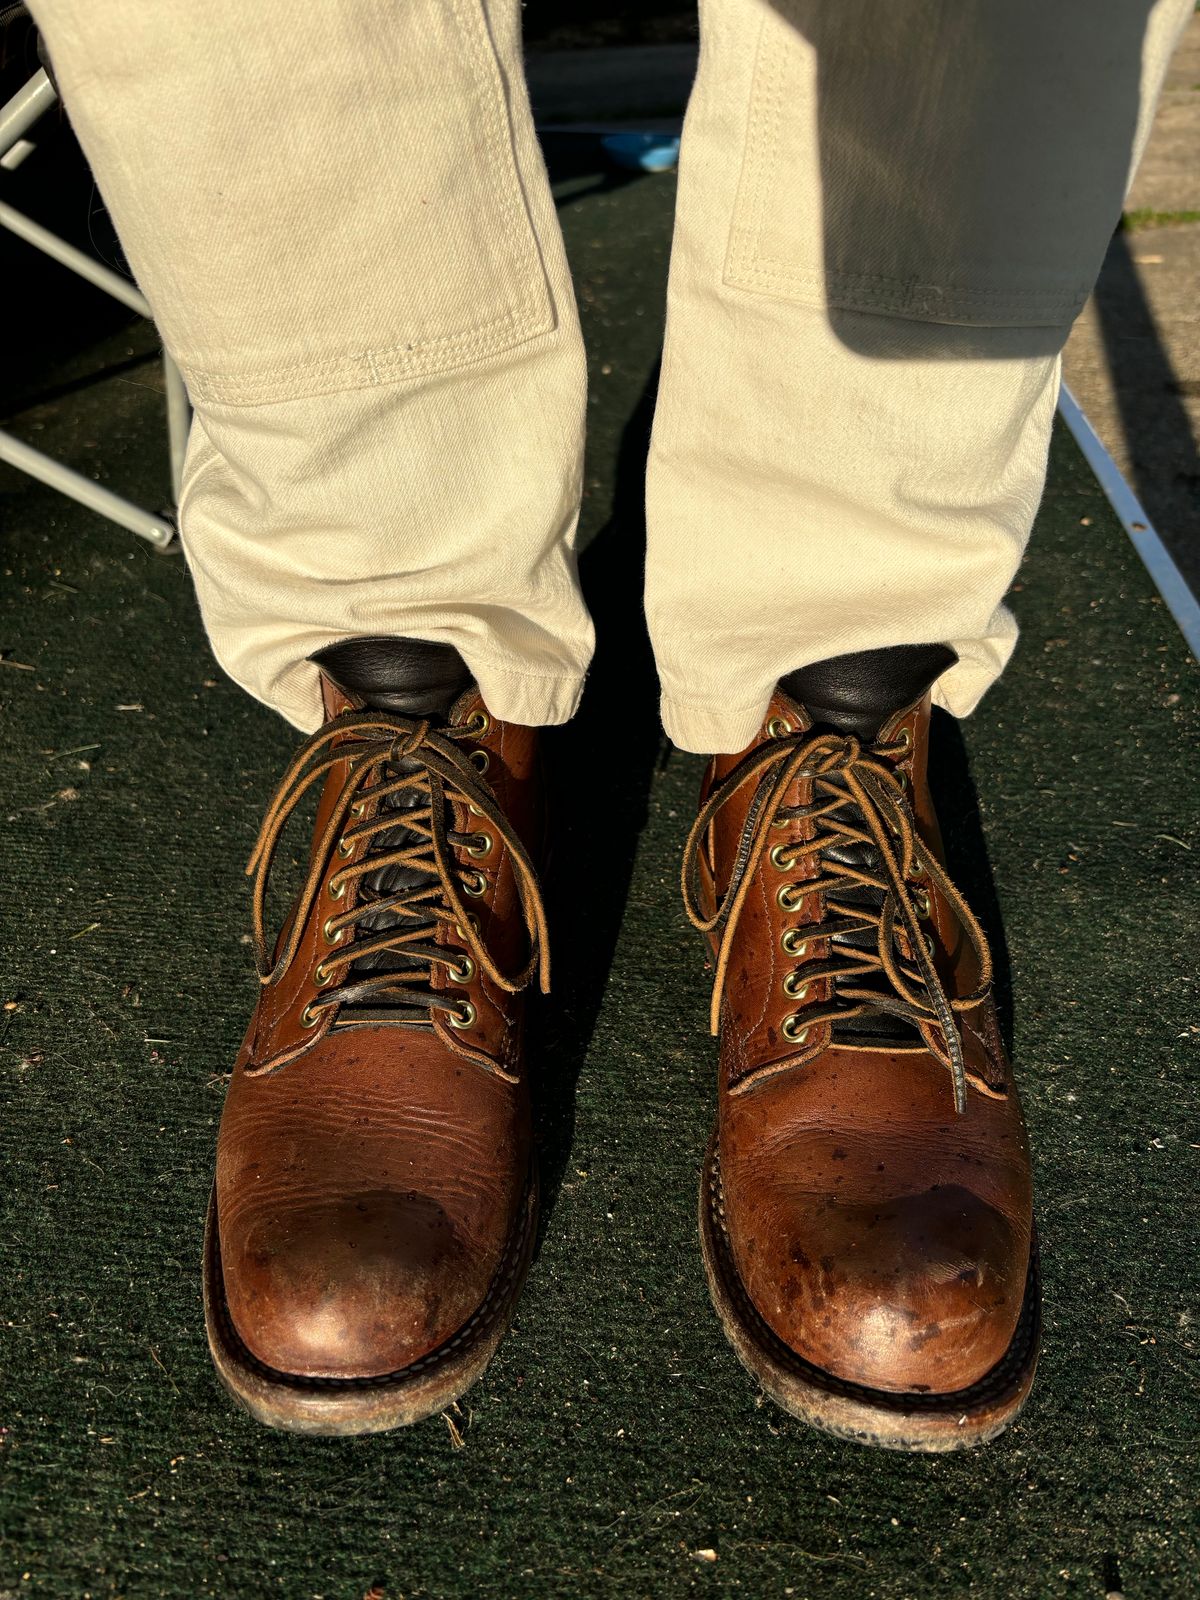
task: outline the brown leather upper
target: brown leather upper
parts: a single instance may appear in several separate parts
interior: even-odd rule
[[[400,1371],[452,1339],[484,1304],[511,1245],[529,1178],[531,1151],[529,1098],[521,1060],[522,985],[539,965],[540,905],[531,918],[529,852],[541,839],[536,731],[496,722],[472,688],[452,707],[446,749],[470,754],[463,776],[432,782],[445,799],[446,879],[436,926],[422,936],[447,955],[427,963],[422,976],[434,993],[454,998],[453,1010],[431,1005],[423,1022],[396,1022],[362,1004],[327,1004],[351,980],[350,957],[370,937],[353,920],[380,790],[397,771],[385,759],[389,739],[412,767],[439,757],[420,742],[421,720],[377,712],[354,717],[352,702],[326,685],[329,770],[323,783],[309,864],[314,894],[304,914],[304,894],[263,968],[263,986],[230,1086],[219,1134],[216,1192],[224,1292],[232,1324],[249,1352],[270,1369],[300,1377],[367,1378]],[[487,818],[484,796],[510,828],[519,859]],[[449,894],[474,927],[465,934]]]
[[[969,1387],[1000,1359],[1012,1339],[1022,1304],[1031,1249],[1031,1174],[1021,1108],[996,1025],[986,941],[941,868],[941,845],[926,778],[929,698],[888,718],[872,745],[814,734],[806,709],[778,690],[751,751],[711,762],[702,799],[725,797],[694,839],[696,920],[709,929],[718,956],[720,1049],[719,1171],[729,1249],[746,1292],[771,1329],[799,1356],[839,1378],[881,1390],[949,1392]],[[878,939],[906,988],[900,1037],[873,1039],[839,1017],[831,978],[805,975],[844,958],[821,931],[836,925],[837,873],[810,845],[829,842],[840,821],[873,838],[861,814],[843,807],[830,823],[802,812],[827,810],[847,767],[857,776],[901,872],[885,899],[892,936]],[[730,775],[758,751],[769,764],[775,742],[780,760],[764,769],[787,780],[787,759],[794,777],[761,817],[764,791],[756,780],[729,791]],[[930,941],[936,983],[923,983],[905,918],[912,915]],[[902,838],[911,818],[916,826],[907,863]],[[735,919],[726,896],[740,877]],[[756,839],[761,852],[747,873],[747,854]]]

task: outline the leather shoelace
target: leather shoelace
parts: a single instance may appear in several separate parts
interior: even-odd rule
[[[965,1112],[967,1072],[956,1015],[978,1005],[990,988],[992,963],[985,934],[965,901],[918,834],[901,777],[889,763],[908,749],[906,744],[864,746],[854,735],[799,733],[758,746],[715,788],[698,814],[685,847],[682,877],[684,904],[692,924],[706,934],[721,930],[711,1008],[711,1031],[718,1032],[721,1002],[738,922],[772,829],[803,819],[815,824],[812,840],[777,848],[774,861],[785,873],[804,857],[819,858],[819,876],[795,880],[793,898],[821,894],[825,903],[822,921],[802,926],[804,938],[831,939],[875,931],[875,948],[830,945],[830,958],[805,964],[804,978],[830,980],[831,999],[811,1003],[802,1014],[808,1025],[882,1011],[915,1025],[933,1027],[952,1078],[956,1111]],[[965,996],[948,997],[920,927],[911,881],[923,875],[935,882],[976,952],[980,972],[977,988]],[[699,868],[706,839],[718,812],[750,784],[754,788],[726,891],[710,917],[702,909]],[[879,873],[821,856],[821,852],[847,844],[874,847]],[[812,780],[812,804],[786,807],[785,795],[798,780]],[[837,897],[863,888],[877,892],[874,906]],[[896,937],[903,930],[908,954],[898,951]]]
[[[247,868],[254,880],[252,925],[261,984],[276,984],[291,967],[335,848],[348,854],[365,841],[363,855],[329,875],[329,891],[340,900],[352,883],[360,886],[355,904],[327,918],[326,934],[335,944],[319,963],[327,973],[340,968],[341,982],[322,989],[310,1004],[313,1011],[374,1001],[428,1020],[434,1007],[453,1012],[460,1001],[431,987],[434,965],[459,970],[463,952],[434,942],[437,924],[449,924],[476,965],[498,989],[515,994],[537,977],[543,993],[549,987],[549,954],[545,914],[535,872],[527,852],[462,743],[473,736],[469,728],[434,728],[427,720],[388,712],[345,712],[308,740],[295,755],[267,812]],[[457,862],[453,850],[471,843],[475,835],[451,829],[453,799],[467,804],[509,852],[531,952],[522,970],[506,975],[489,952],[462,897],[462,880],[476,876]],[[307,792],[345,760],[351,769],[312,857],[312,863],[280,947],[272,959],[265,929],[265,901],[273,856],[288,819]],[[407,869],[405,885],[393,893],[370,892],[363,881],[391,868]],[[403,970],[362,970],[365,958],[402,956]],[[375,803],[373,816],[347,826],[350,815],[361,815],[367,801]],[[382,836],[402,829],[403,843],[394,849]],[[402,812],[388,807],[395,796],[405,801]],[[376,924],[362,937],[363,918]]]

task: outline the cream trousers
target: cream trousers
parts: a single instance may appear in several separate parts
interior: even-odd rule
[[[215,655],[238,683],[306,731],[321,717],[313,652],[345,635],[390,633],[448,642],[460,649],[495,715],[529,725],[566,720],[578,702],[594,639],[574,565],[585,403],[585,357],[560,232],[523,85],[518,0],[103,0],[32,0],[73,122],[165,343],[182,369],[196,410],[180,507],[184,544]],[[690,751],[733,751],[747,744],[782,673],[842,652],[901,643],[950,642],[960,657],[935,688],[941,705],[966,715],[1008,660],[1017,628],[1003,604],[1041,495],[1064,337],[1096,278],[1189,0],[702,0],[700,66],[684,129],[662,376],[648,471],[646,601],[668,735]]]

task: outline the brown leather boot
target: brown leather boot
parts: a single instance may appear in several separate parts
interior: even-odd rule
[[[228,1091],[206,1238],[205,1301],[210,1347],[221,1379],[250,1413],[270,1425],[307,1433],[355,1434],[410,1423],[444,1408],[481,1374],[506,1329],[530,1257],[537,1214],[528,1089],[522,1069],[521,991],[536,977],[548,985],[546,934],[531,852],[542,828],[535,731],[492,719],[454,649],[417,640],[352,640],[321,653],[328,721],[298,753],[268,811],[251,863],[261,995]],[[292,808],[320,784],[315,831],[304,885],[276,942],[266,940],[263,906],[271,861]]]
[[[784,1409],[838,1436],[897,1449],[947,1451],[992,1438],[1018,1413],[1032,1382],[1040,1331],[1029,1158],[1021,1108],[999,1036],[991,992],[991,959],[983,931],[946,874],[926,773],[930,686],[955,658],[944,647],[902,647],[837,658],[794,673],[779,686],[758,737],[745,753],[712,761],[684,862],[683,889],[690,918],[711,937],[717,965],[711,1018],[721,1040],[719,1118],[702,1181],[700,1222],[709,1288],[724,1328],[744,1364]]]

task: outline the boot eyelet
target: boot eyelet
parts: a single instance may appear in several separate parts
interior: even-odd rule
[[[474,977],[476,969],[474,961],[468,956],[464,956],[461,962],[448,968],[448,975],[453,983],[457,985],[466,985]]]
[[[773,718],[768,722],[766,730],[768,737],[777,739],[786,737],[791,734],[793,730],[789,721],[782,718]]]
[[[481,897],[487,890],[487,880],[484,874],[480,872],[472,872],[463,878],[462,887],[467,894],[473,897]]]
[[[802,976],[799,972],[792,972],[787,975],[783,981],[783,990],[789,997],[802,1002],[810,992],[811,984],[807,981],[803,981]]]
[[[346,885],[345,880],[341,880],[334,876],[328,881],[327,888],[330,897],[335,900],[339,900],[344,897],[346,890]]]
[[[785,1039],[796,1044],[802,1044],[806,1042],[810,1031],[808,1026],[802,1026],[799,1014],[793,1013],[784,1019],[781,1025],[781,1031]]]
[[[789,860],[785,861],[783,857],[790,854],[793,847],[785,844],[779,844],[772,847],[769,853],[769,857],[771,864],[781,871],[789,871],[795,863]]]
[[[776,897],[778,905],[784,910],[790,912],[796,911],[802,903],[804,898],[802,886],[785,884],[779,890]]]
[[[927,920],[931,913],[931,906],[929,894],[922,888],[915,887],[911,889],[911,897],[920,917]]]
[[[481,709],[474,711],[463,729],[468,736],[476,738],[483,738],[490,730],[492,725],[490,715],[485,711]]]
[[[480,934],[480,919],[474,914],[468,914],[467,921],[477,938]],[[456,924],[455,931],[459,938],[465,938],[464,930],[460,925]]]
[[[457,1009],[448,1011],[446,1015],[449,1025],[455,1029],[464,1030],[470,1028],[476,1020],[477,1013],[473,1004],[468,1000],[462,1002]]]
[[[473,836],[473,842],[466,846],[466,854],[477,859],[484,858],[491,853],[494,841],[490,835],[483,833],[478,833]]]
[[[909,728],[905,725],[899,731],[896,737],[896,741],[902,750],[908,752],[912,747],[912,736]]]
[[[471,752],[469,759],[481,775],[486,773],[490,765],[490,757],[488,751],[481,749],[477,749]]]
[[[343,859],[348,858],[352,855],[354,848],[354,844],[343,837],[338,841],[337,848],[338,853]]]
[[[301,1025],[306,1029],[316,1028],[320,1021],[320,1012],[314,1009],[311,1002],[303,1007],[300,1016]]]
[[[931,960],[936,959],[936,947],[933,938],[927,934],[923,936],[923,940],[926,952]]]
[[[333,918],[327,918],[323,925],[322,931],[325,941],[333,946],[340,943],[345,932],[344,928],[333,929],[331,925]]]
[[[314,969],[313,973],[315,985],[319,990],[328,987],[333,980],[333,975],[324,962],[319,962]]]
[[[786,955],[796,958],[802,958],[807,955],[809,947],[808,939],[801,936],[801,930],[792,928],[785,931],[781,938],[781,947]]]

